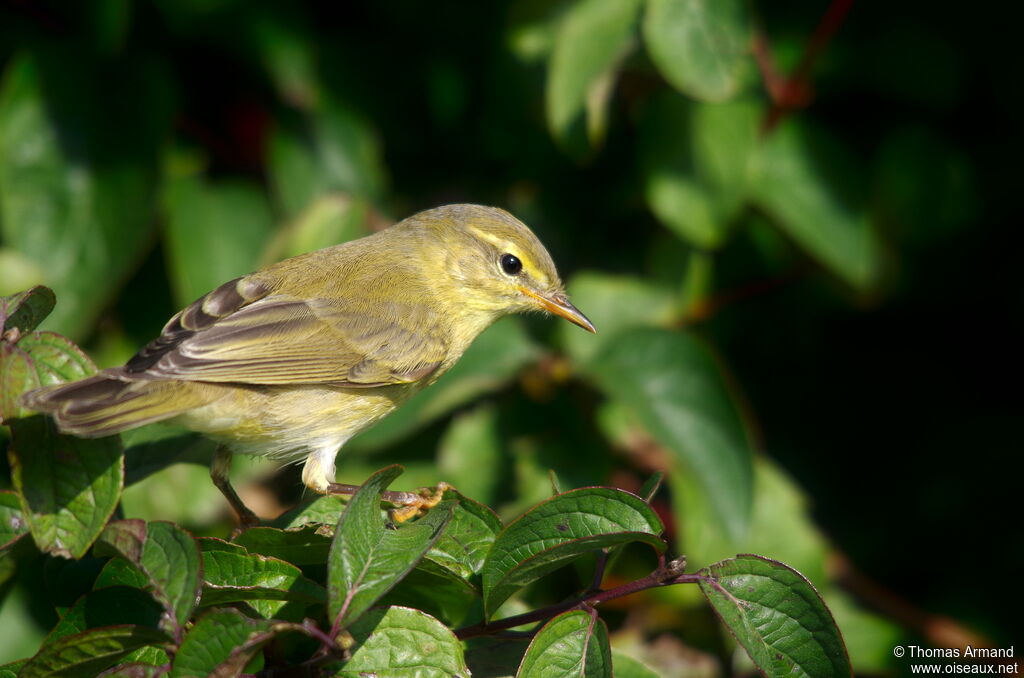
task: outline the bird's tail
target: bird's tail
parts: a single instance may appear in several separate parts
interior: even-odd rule
[[[90,438],[110,435],[146,424],[167,419],[209,402],[187,382],[155,380],[127,381],[118,377],[115,368],[75,382],[36,389],[23,395],[21,401],[24,406],[53,416],[62,432]]]

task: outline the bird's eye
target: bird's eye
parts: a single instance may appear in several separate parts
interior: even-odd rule
[[[500,257],[500,264],[504,272],[509,275],[517,275],[522,269],[522,263],[519,258],[511,254],[505,254]]]

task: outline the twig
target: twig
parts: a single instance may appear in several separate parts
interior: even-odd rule
[[[681,557],[664,564],[645,577],[605,591],[590,592],[579,598],[511,617],[488,623],[482,623],[461,628],[454,633],[460,639],[464,639],[494,634],[521,625],[549,619],[564,612],[574,609],[589,609],[609,600],[630,595],[648,589],[677,584],[696,583],[704,579],[701,575],[684,573],[685,559]]]
[[[843,22],[853,4],[853,0],[832,0],[827,10],[808,42],[797,66],[788,78],[781,77],[775,67],[766,33],[761,28],[755,32],[754,43],[754,54],[762,74],[766,89],[772,100],[772,106],[762,122],[762,133],[767,134],[773,130],[787,113],[794,109],[806,105],[810,98],[810,75],[814,65]]]

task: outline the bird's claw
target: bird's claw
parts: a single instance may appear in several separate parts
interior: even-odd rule
[[[413,492],[403,492],[401,497],[388,498],[389,500],[398,506],[389,510],[389,517],[394,524],[399,524],[413,518],[421,515],[438,504],[442,499],[444,494],[448,489],[452,489],[451,485],[442,481],[433,487],[421,488]]]

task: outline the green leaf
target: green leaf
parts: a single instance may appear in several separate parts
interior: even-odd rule
[[[11,328],[17,328],[22,334],[33,330],[49,315],[55,306],[56,300],[53,291],[44,286],[36,286],[14,295],[0,298],[0,335]]]
[[[331,530],[315,524],[311,524],[292,529],[279,529],[271,527],[256,527],[248,529],[235,538],[234,542],[246,548],[249,552],[280,559],[296,565],[307,565],[320,564],[327,561],[331,543]],[[336,523],[340,510],[332,522]]]
[[[612,653],[612,662],[614,670],[614,676],[617,678],[660,678],[659,674],[642,662],[628,655],[614,651]]]
[[[526,332],[519,318],[508,317],[497,322],[481,334],[471,345],[459,361],[432,386],[418,393],[395,412],[347,444],[346,450],[361,449],[376,449],[392,443],[457,407],[503,387],[526,365],[537,359],[541,350]]]
[[[198,176],[184,176],[171,179],[166,188],[164,200],[167,217],[165,232],[171,278],[177,304],[184,306],[228,280],[251,272],[259,267],[264,245],[271,236],[273,223],[270,207],[263,192],[256,184],[239,181],[211,181]]]
[[[0,339],[0,422],[32,415],[32,411],[18,404],[22,394],[35,388],[79,379],[95,373],[96,369],[91,360],[72,342],[63,336],[50,332],[31,332],[17,338],[16,343]]]
[[[342,194],[333,193],[321,196],[315,200],[282,229],[268,246],[262,257],[262,264],[268,264],[286,258],[332,246],[369,235],[368,221],[370,214],[370,206],[366,201],[350,198]]]
[[[91,678],[140,647],[166,642],[167,636],[162,632],[145,626],[129,625],[118,625],[91,629],[84,632],[62,637],[46,645],[27,663],[19,674],[20,678],[50,678],[54,676],[65,678]]]
[[[516,674],[516,678],[612,678],[612,662],[606,627],[595,611],[576,610],[561,614],[546,623],[536,635],[530,645]]]
[[[732,541],[715,528],[714,510],[688,474],[676,472],[670,474],[674,515],[682,537],[681,547],[693,562],[713,562],[728,556],[738,550],[771,553],[816,581],[824,581],[828,543],[810,516],[807,497],[797,484],[769,459],[759,455],[754,459],[754,492],[751,524],[747,537],[739,542]]]
[[[293,629],[294,625],[251,619],[232,609],[222,609],[209,612],[199,619],[185,637],[172,663],[170,678],[197,678],[237,676],[256,652],[277,633],[283,630]]]
[[[761,671],[770,678],[787,676],[824,678],[853,675],[842,637],[828,609],[811,583],[798,572],[783,564],[760,556],[746,554],[725,560],[700,570],[700,588],[719,616]]]
[[[488,503],[493,503],[502,481],[502,442],[498,427],[498,413],[493,405],[484,404],[454,417],[440,442],[437,457],[439,471],[446,481],[459,489],[461,494]]]
[[[550,60],[545,99],[548,126],[555,140],[573,154],[580,155],[590,147],[597,147],[603,139],[605,126],[605,109],[611,93],[615,67],[632,46],[634,29],[641,5],[640,0],[581,0],[571,6],[562,19]]]
[[[111,668],[98,675],[97,678],[157,678],[166,675],[166,667],[162,665],[149,664],[142,662],[127,662]]]
[[[158,165],[158,150],[170,128],[172,105],[166,72],[149,57],[109,61],[87,58],[75,41],[63,41],[10,60],[0,92],[0,235],[5,245],[33,262],[61,301],[46,322],[48,327],[77,338],[86,332],[151,244]],[[5,273],[0,270],[0,289]]]
[[[308,605],[325,604],[327,596],[324,588],[304,576],[299,568],[284,561],[256,554],[245,553],[245,548],[226,542],[216,544],[235,548],[239,550],[209,550],[211,543],[219,540],[203,539],[199,542],[203,552],[203,566],[204,580],[201,604],[205,606],[220,605],[231,602],[245,601],[262,616],[267,618],[282,617],[282,609],[292,601],[299,603],[299,613],[303,612]]]
[[[676,94],[665,94],[651,103],[641,129],[647,203],[660,221],[694,246],[704,249],[713,249],[722,245],[744,203],[754,163],[760,107],[751,101],[737,101],[724,104],[693,103]]]
[[[146,589],[150,584],[149,578],[133,564],[124,558],[120,557],[112,557],[103,567],[93,584],[93,589],[115,586],[127,586],[142,589]]]
[[[0,665],[0,678],[17,678],[21,670],[28,660],[26,659]]]
[[[328,585],[330,617],[339,628],[343,628],[361,615],[377,600],[397,584],[420,560],[435,543],[452,516],[455,502],[447,498],[420,519],[403,523],[393,530],[386,527],[380,510],[381,493],[401,472],[401,466],[390,466],[377,472],[364,483],[350,501],[337,525],[328,563]]]
[[[447,627],[426,613],[406,607],[393,606],[386,608],[371,609],[349,629],[357,644],[352,656],[335,675],[346,678],[361,678],[367,676],[414,676],[426,678],[469,678],[470,674],[464,659],[461,643]]]
[[[23,514],[18,496],[14,491],[0,491],[0,554],[5,552],[14,545],[16,541],[29,532],[29,526]]]
[[[469,583],[480,572],[498,534],[502,527],[500,519],[490,508],[453,491],[459,499],[451,519],[438,539],[425,556],[421,565],[427,562],[432,563],[461,581]]]
[[[599,354],[603,346],[624,329],[640,326],[667,326],[675,317],[677,309],[671,291],[636,276],[614,275],[585,271],[572,276],[566,288],[574,304],[585,312],[599,330],[597,336],[587,333],[568,323],[559,323],[560,341],[570,356],[578,365],[583,366]]]
[[[123,487],[124,469],[123,451],[117,438],[82,439],[57,433],[51,421],[41,416],[11,421],[12,442],[9,451],[12,467],[12,479],[21,499],[23,515],[40,550],[64,558],[81,558],[97,538],[116,508]]]
[[[272,4],[251,8],[246,13],[247,20],[243,26],[249,30],[249,38],[256,48],[262,66],[270,76],[279,96],[290,105],[300,108],[307,108],[316,102],[320,96],[316,58],[317,47],[307,39],[312,28],[303,19],[305,14],[296,6],[288,4]]]
[[[339,194],[371,202],[383,195],[387,180],[380,145],[372,128],[358,113],[341,101],[325,98],[307,112],[280,116],[270,138],[268,163],[271,187],[279,206],[287,217],[295,218],[324,196]]]
[[[188,620],[199,599],[202,581],[202,564],[198,547],[191,535],[172,523],[157,521],[146,523],[140,520],[123,520],[110,523],[104,531],[100,541],[97,556],[109,551],[116,553],[138,568],[147,577],[153,597],[165,607],[165,617],[162,627],[176,635]]]
[[[864,197],[853,154],[837,140],[823,131],[790,118],[768,137],[757,159],[755,177],[751,183],[753,201],[774,219],[778,227],[822,265],[854,288],[861,290],[869,289],[877,282],[881,267],[881,254],[866,213]]]
[[[128,624],[145,627],[158,631],[163,609],[150,595],[140,589],[127,586],[111,586],[90,591],[79,598],[49,633],[43,644],[44,647],[64,637],[84,632],[88,629]],[[163,638],[164,642],[172,640],[165,634]]]
[[[724,101],[734,95],[741,86],[744,67],[748,61],[751,39],[747,5],[739,0],[717,0],[713,3],[699,0],[649,0],[643,24],[643,36],[652,60],[669,83],[681,92],[697,99],[712,102]]]
[[[665,528],[650,506],[637,496],[615,488],[593,487],[574,490],[556,496],[538,505],[506,526],[498,536],[481,570],[486,615],[490,617],[505,600],[520,588],[589,552],[629,542],[649,543],[657,552],[663,552],[666,546],[659,536]]]
[[[753,480],[751,444],[738,408],[716,359],[706,345],[690,334],[657,329],[636,329],[619,335],[590,366],[598,383],[607,394],[633,414],[642,427],[671,453],[681,469],[694,477],[698,488],[714,510],[715,529],[721,529],[728,540],[739,541],[747,534],[751,517]]]

